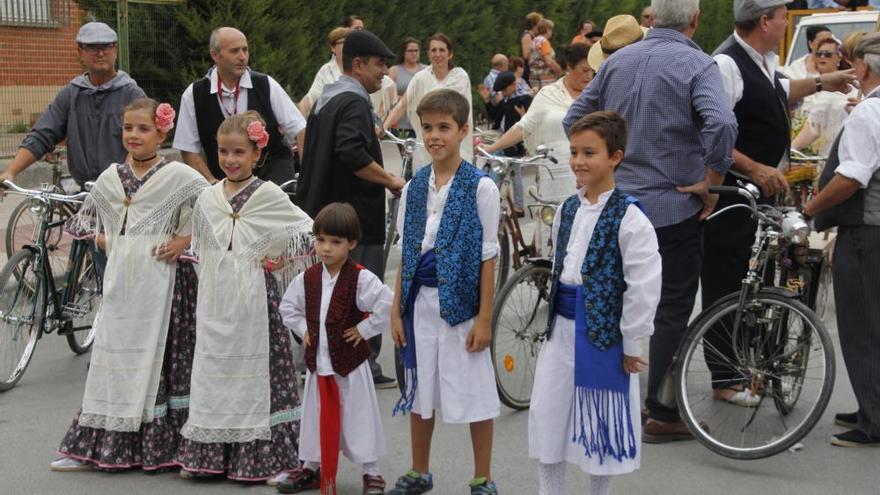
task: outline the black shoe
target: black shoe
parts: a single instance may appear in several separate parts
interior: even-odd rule
[[[387,389],[394,388],[398,385],[396,379],[385,376],[380,374],[381,375],[374,376],[373,380],[375,388],[380,389]]]
[[[858,424],[857,413],[839,413],[835,415],[835,424],[842,426],[847,428],[856,429]]]
[[[854,429],[837,435],[833,435],[831,442],[832,445],[843,447],[880,447],[880,437],[871,436],[859,430]]]

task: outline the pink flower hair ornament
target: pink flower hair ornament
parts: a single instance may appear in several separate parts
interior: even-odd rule
[[[175,111],[171,105],[167,103],[162,103],[156,108],[155,122],[157,129],[166,133],[174,127]]]
[[[258,149],[262,149],[266,147],[269,141],[269,135],[264,125],[259,121],[252,121],[247,127],[248,138],[255,143]]]

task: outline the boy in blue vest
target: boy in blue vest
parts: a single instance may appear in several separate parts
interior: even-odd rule
[[[500,196],[494,182],[460,156],[460,143],[467,137],[470,106],[466,99],[454,91],[443,89],[429,93],[418,107],[426,148],[433,160],[431,166],[422,168],[402,192],[397,226],[402,238],[402,259],[392,311],[392,336],[403,357],[406,388],[394,412],[410,412],[412,469],[397,480],[390,495],[410,495],[424,493],[434,488],[429,461],[435,409],[439,409],[446,423],[470,424],[475,467],[470,489],[472,494],[498,494],[490,472],[494,419],[500,411],[491,357],[487,348],[490,342],[495,260],[499,249],[497,238],[500,210]]]
[[[547,340],[538,357],[529,418],[529,456],[539,461],[539,494],[544,495],[565,494],[565,463],[572,463],[591,476],[591,495],[610,494],[610,475],[629,473],[640,466],[640,423],[638,379],[630,375],[640,373],[647,363],[641,358],[641,340],[653,333],[653,322],[661,290],[661,261],[654,229],[633,198],[615,188],[614,171],[624,157],[627,133],[625,120],[615,112],[594,112],[577,121],[570,129],[571,168],[582,188],[563,203],[556,216],[552,232],[555,249]]]

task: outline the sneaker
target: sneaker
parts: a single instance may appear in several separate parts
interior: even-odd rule
[[[281,493],[298,493],[307,490],[320,489],[320,469],[314,470],[302,467],[290,471],[287,479],[278,482],[276,486],[277,491]]]
[[[472,480],[469,484],[471,495],[497,495],[498,491],[495,482],[483,477]]]
[[[378,375],[373,378],[375,388],[380,389],[389,389],[394,388],[398,385],[396,379],[382,375]]]
[[[836,446],[845,447],[880,447],[880,437],[868,435],[860,430],[855,429],[835,435],[832,436],[831,444]]]
[[[87,463],[80,461],[70,457],[63,457],[51,462],[50,467],[51,471],[60,472],[71,472],[88,471],[93,468]]]
[[[385,491],[386,483],[380,475],[373,475],[365,474],[363,477],[363,495],[384,495]]]
[[[428,492],[433,489],[433,482],[431,473],[423,475],[411,469],[409,472],[397,479],[394,487],[388,493],[388,495],[416,495]]]
[[[857,413],[839,413],[835,415],[835,424],[852,429],[856,429],[858,425]]]

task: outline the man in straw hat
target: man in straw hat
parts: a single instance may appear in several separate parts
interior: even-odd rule
[[[714,57],[720,69],[724,86],[724,99],[728,101],[737,118],[738,134],[733,155],[734,163],[724,185],[736,185],[738,180],[746,180],[759,186],[764,194],[762,201],[769,202],[774,195],[788,187],[780,168],[789,161],[790,137],[788,106],[817,91],[842,91],[854,77],[851,72],[840,71],[800,80],[788,80],[778,70],[779,57],[774,51],[784,36],[787,25],[786,0],[735,0],[734,5],[735,31],[717,50]],[[720,298],[738,290],[745,275],[757,225],[746,209],[727,212],[704,226],[704,259],[702,277],[702,307],[707,308]],[[760,397],[751,394],[739,375],[723,365],[711,366],[714,398],[747,407],[758,404]],[[726,336],[713,335],[707,339],[721,355],[732,356],[731,344]],[[745,199],[726,194],[719,199],[717,210],[736,203],[745,203]]]
[[[611,18],[607,21],[601,38],[598,43],[593,44],[590,49],[588,57],[588,62],[590,66],[594,71],[598,71],[603,62],[613,53],[628,45],[642,40],[647,32],[647,28],[640,27],[638,22],[632,15],[618,15]]]
[[[850,430],[833,436],[831,444],[845,447],[880,446],[880,307],[877,303],[880,274],[880,32],[864,36],[855,49],[853,66],[865,98],[852,112],[833,146],[819,182],[820,192],[805,206],[804,213],[815,218],[815,228],[822,230],[836,226],[838,230],[832,269],[834,280],[838,327],[843,357],[859,408],[857,412],[836,414],[834,422]]]
[[[700,220],[713,212],[717,196],[708,194],[707,186],[720,184],[732,162],[730,155],[736,135],[736,120],[728,104],[717,96],[724,93],[721,76],[714,61],[692,41],[699,19],[699,0],[652,0],[656,23],[642,41],[615,51],[603,64],[592,82],[571,107],[564,121],[566,130],[583,115],[599,110],[616,111],[626,118],[632,138],[615,176],[619,187],[636,197],[642,204],[656,230],[663,267],[661,300],[656,313],[650,348],[649,384],[646,403],[650,418],[644,426],[644,442],[656,442],[692,438],[674,403],[661,399],[660,389],[687,325],[697,291],[702,257]],[[641,348],[626,349],[626,355],[641,355]],[[616,48],[607,41],[606,49]]]

